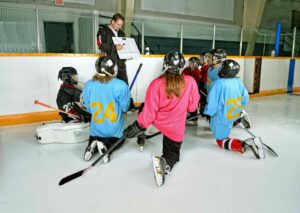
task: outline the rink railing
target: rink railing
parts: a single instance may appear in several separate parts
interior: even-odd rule
[[[42,53],[0,53],[0,72],[2,73],[0,81],[1,98],[0,107],[0,126],[37,122],[58,119],[59,117],[56,112],[47,111],[33,104],[34,100],[38,99],[52,106],[56,106],[56,96],[61,83],[57,78],[57,74],[61,67],[68,66],[72,66],[77,69],[80,82],[85,82],[91,78],[95,71],[94,63],[96,59],[101,54],[64,54]],[[287,85],[289,74],[289,67],[290,57],[265,57],[243,56],[227,56],[239,62],[242,71],[239,74],[249,92],[253,93],[254,73],[255,63],[256,59],[261,58],[260,90],[259,93],[251,95],[251,97],[259,97],[268,95],[283,94],[287,94]],[[151,81],[159,76],[162,65],[164,55],[144,55],[139,59],[127,61],[127,70],[130,84],[140,63],[143,63],[143,67],[131,92],[133,98],[136,103],[140,103],[144,101],[146,91]],[[295,70],[293,82],[293,92],[300,92],[300,58],[295,58]],[[186,59],[196,55],[185,55]]]

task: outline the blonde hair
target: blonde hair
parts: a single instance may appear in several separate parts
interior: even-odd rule
[[[102,83],[106,83],[112,80],[113,78],[113,76],[104,75],[97,73],[93,76],[93,81],[98,81]]]
[[[182,91],[185,86],[185,81],[183,75],[179,74],[177,74],[166,71],[166,72],[159,77],[160,78],[165,78],[166,82],[166,88],[167,98],[172,98],[173,95],[177,96],[175,97],[179,97],[182,95]]]

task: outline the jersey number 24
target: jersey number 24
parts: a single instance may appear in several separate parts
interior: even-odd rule
[[[90,108],[98,107],[97,108],[95,112],[92,117],[93,121],[97,124],[100,124],[104,122],[104,119],[109,119],[111,123],[112,122],[116,122],[117,120],[117,114],[114,109],[114,105],[113,102],[110,102],[106,107],[104,111],[104,116],[100,118],[97,119],[98,115],[102,112],[103,108],[103,105],[99,102],[93,102],[90,104]]]

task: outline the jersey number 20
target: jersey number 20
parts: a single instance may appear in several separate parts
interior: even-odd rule
[[[229,99],[226,101],[226,105],[232,105],[231,107],[226,114],[226,118],[229,120],[232,120],[238,117],[239,116],[239,112],[237,112],[233,114],[233,112],[237,109],[235,108],[241,109],[241,103],[240,103],[242,99],[242,97],[239,97],[235,99],[233,98]]]
[[[99,102],[92,102],[90,105],[91,108],[97,107],[96,111],[95,112],[92,117],[93,121],[97,124],[99,124],[103,123],[105,118],[108,119],[110,119],[110,122],[116,122],[117,120],[117,114],[114,109],[114,105],[113,102],[110,102],[107,106],[104,112],[104,117],[100,118],[97,119],[98,115],[102,112],[103,108],[102,104]]]

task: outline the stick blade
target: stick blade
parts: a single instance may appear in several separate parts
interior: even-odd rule
[[[79,171],[63,178],[60,180],[59,185],[63,185],[68,182],[73,180],[81,176],[82,176],[85,171],[85,169],[80,171]]]
[[[262,144],[276,157],[278,157],[278,155],[271,147],[264,143]]]
[[[146,135],[146,139],[149,139],[158,135],[162,133],[160,132],[156,132],[158,133],[155,133],[151,135]]]

